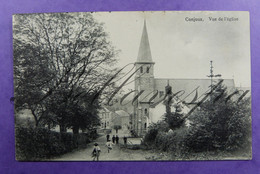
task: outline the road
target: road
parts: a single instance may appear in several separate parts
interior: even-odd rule
[[[125,148],[119,147],[119,145],[114,145],[112,150],[111,150],[109,154],[105,145],[106,141],[106,139],[105,135],[104,135],[100,137],[94,142],[89,144],[87,148],[68,153],[50,160],[55,161],[92,161],[91,153],[93,149],[93,145],[96,141],[98,143],[100,148],[101,148],[100,161],[125,161],[144,160],[153,160],[159,156],[161,156],[156,153],[151,151],[138,149],[140,150],[133,150]],[[119,141],[119,143],[123,143],[122,137]]]

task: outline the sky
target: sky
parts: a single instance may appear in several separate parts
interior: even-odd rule
[[[101,12],[93,13],[93,15],[99,22],[103,22],[105,31],[109,34],[109,39],[116,48],[120,50],[118,57],[119,61],[117,66],[122,67],[129,63],[134,63],[137,58],[144,22],[145,19],[148,33],[153,62],[155,62],[154,71],[155,78],[174,78],[197,79],[206,79],[210,72],[210,61],[213,60],[214,74],[221,74],[223,79],[234,79],[237,87],[251,87],[250,64],[250,39],[249,16],[249,12],[171,12],[167,12]],[[194,18],[204,21],[194,21]],[[216,21],[209,20],[216,17]],[[225,20],[229,17],[229,21]]]

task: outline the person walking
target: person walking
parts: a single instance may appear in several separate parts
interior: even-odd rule
[[[109,154],[110,150],[112,150],[112,146],[113,144],[109,139],[106,144],[108,151]]]
[[[127,137],[125,135],[123,139],[124,139],[124,145],[127,145]]]
[[[109,138],[110,140],[110,135],[108,133],[106,137],[108,142]]]
[[[119,138],[117,134],[115,140],[116,140],[116,144],[120,143],[119,142]]]
[[[93,162],[94,161],[95,161],[96,158],[96,161],[99,161],[99,158],[101,150],[99,146],[98,147],[98,143],[96,143],[95,142],[94,147],[92,151]]]
[[[112,140],[113,144],[115,144],[115,138],[116,140],[115,135],[113,135]]]

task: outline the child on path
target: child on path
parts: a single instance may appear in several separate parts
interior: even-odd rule
[[[92,153],[93,160],[94,162],[96,158],[96,161],[99,161],[99,158],[101,150],[97,143],[95,143],[94,146]]]
[[[109,138],[110,140],[110,135],[108,133],[106,137],[108,142]]]
[[[125,135],[123,139],[124,139],[124,145],[127,145],[127,137]]]
[[[112,151],[112,146],[113,144],[109,139],[106,144],[106,145],[108,149],[108,154],[110,151],[111,149]]]

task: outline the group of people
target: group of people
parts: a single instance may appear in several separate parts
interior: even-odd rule
[[[114,136],[116,135],[113,135],[112,140],[113,144],[118,144],[119,143],[119,139],[118,135]],[[107,142],[110,141],[110,136],[108,133],[106,137],[107,138]]]
[[[106,137],[107,140],[106,145],[108,153],[111,153],[109,152],[113,149],[113,145],[115,144],[119,144],[119,138],[117,134],[116,136],[114,135],[113,134],[112,141],[111,143],[110,136],[108,133]],[[94,146],[92,153],[93,161],[96,161],[94,160],[98,161],[99,159],[100,154],[101,150],[99,146],[98,147],[98,143],[95,143]],[[124,145],[127,145],[127,137],[125,136],[123,137],[124,143]]]

